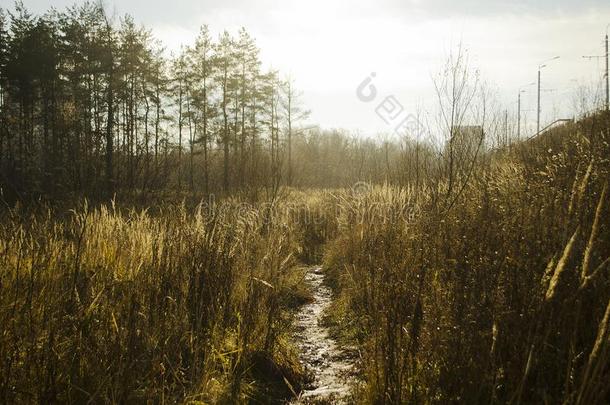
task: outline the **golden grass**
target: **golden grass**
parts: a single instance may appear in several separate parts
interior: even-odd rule
[[[325,261],[344,310],[334,313],[335,322],[345,336],[352,336],[362,355],[361,370],[367,384],[362,396],[365,403],[426,403],[561,402],[604,403],[610,394],[604,382],[610,378],[606,343],[606,304],[610,295],[607,269],[610,247],[606,200],[610,169],[607,115],[582,123],[577,138],[561,129],[496,156],[484,157],[460,198],[447,210],[443,200],[443,182],[420,189],[399,189],[391,186],[375,187],[362,196],[345,192],[336,196],[340,208],[337,216],[338,236],[328,247]],[[405,208],[418,214],[404,221]]]
[[[264,376],[252,376],[250,368],[265,357],[296,388],[300,383],[297,365],[290,347],[280,343],[290,321],[287,304],[299,279],[292,270],[302,242],[303,229],[284,212],[265,212],[263,205],[246,205],[229,199],[212,212],[202,207],[190,211],[182,206],[168,207],[153,216],[146,211],[122,210],[113,205],[93,208],[86,203],[66,214],[42,210],[31,214],[18,209],[4,213],[0,228],[0,322],[3,326],[0,338],[0,402],[108,402],[112,403],[198,401],[212,403],[220,401],[243,402],[259,395],[290,395],[289,387],[282,383],[269,393]]]

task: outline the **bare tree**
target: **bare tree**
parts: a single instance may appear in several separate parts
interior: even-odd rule
[[[442,168],[447,181],[447,188],[445,198],[447,206],[455,191],[461,169],[457,166],[466,163],[460,153],[464,148],[464,144],[476,142],[477,134],[482,136],[482,130],[472,125],[464,126],[468,119],[472,117],[472,104],[479,86],[479,73],[470,69],[467,51],[459,44],[455,51],[451,51],[442,69],[433,80],[439,107],[438,125],[444,139],[444,144],[441,153],[443,160]]]
[[[293,177],[292,146],[293,130],[293,126],[303,120],[307,119],[310,114],[309,110],[304,109],[302,99],[302,92],[295,89],[294,84],[294,80],[292,77],[288,76],[285,80],[282,87],[282,94],[281,103],[283,108],[287,123],[287,185],[292,187]]]

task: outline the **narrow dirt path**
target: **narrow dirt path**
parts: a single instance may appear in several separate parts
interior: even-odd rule
[[[311,287],[313,294],[313,301],[303,306],[297,316],[297,324],[295,339],[301,351],[300,359],[307,371],[313,376],[313,380],[292,404],[349,403],[350,383],[353,374],[354,362],[346,352],[340,348],[335,340],[331,338],[327,327],[323,326],[322,319],[332,300],[332,291],[323,283],[324,277],[320,267],[312,267],[306,275],[305,280]]]

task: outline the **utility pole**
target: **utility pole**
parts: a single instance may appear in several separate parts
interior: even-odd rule
[[[604,106],[606,111],[610,110],[610,97],[609,74],[609,59],[608,36],[608,27],[610,27],[610,23],[606,28],[605,43],[605,51],[604,55],[592,55],[582,56],[582,58],[587,59],[594,59],[605,58],[605,101]]]
[[[505,109],[504,114],[504,139],[505,137],[504,143],[505,141],[505,146],[507,146],[509,145],[508,126],[508,110]]]
[[[517,138],[520,139],[520,132],[521,114],[521,92],[523,91],[519,91],[518,96],[518,105],[517,107],[518,111],[517,134]]]
[[[538,68],[537,89],[537,128],[536,135],[539,135],[540,127],[540,89],[541,67]]]
[[[288,126],[288,167],[287,184],[288,188],[292,186],[292,105],[291,107],[292,101],[292,87],[290,82],[288,85],[288,106],[287,110]]]
[[[518,122],[517,123],[517,138],[520,139],[521,118],[521,94],[526,92],[527,91],[522,88],[536,84],[536,82],[532,82],[520,87],[518,91],[517,113]]]
[[[608,77],[608,32],[606,28],[606,111],[610,111],[610,99],[609,101],[610,95],[610,89],[608,85],[609,78]]]
[[[544,64],[553,60],[559,59],[559,56],[555,56],[539,65],[538,69],[537,92],[537,128],[536,135],[539,135],[540,131],[540,117],[541,109],[540,102],[541,80],[541,69],[547,66]]]

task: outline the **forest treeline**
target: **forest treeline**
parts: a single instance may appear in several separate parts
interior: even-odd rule
[[[137,25],[132,17],[110,18],[100,4],[86,3],[60,11],[53,9],[40,16],[33,15],[19,2],[12,11],[0,10],[0,163],[3,194],[10,199],[41,195],[56,198],[68,195],[104,197],[123,192],[143,192],[159,190],[186,190],[202,194],[276,188],[281,185],[320,186],[345,186],[363,178],[374,181],[388,181],[387,169],[401,153],[395,146],[362,139],[340,130],[324,130],[304,126],[308,113],[293,80],[274,70],[263,70],[256,41],[242,28],[235,37],[226,31],[214,39],[207,26],[202,26],[193,44],[168,57],[161,43],[145,28]]]

